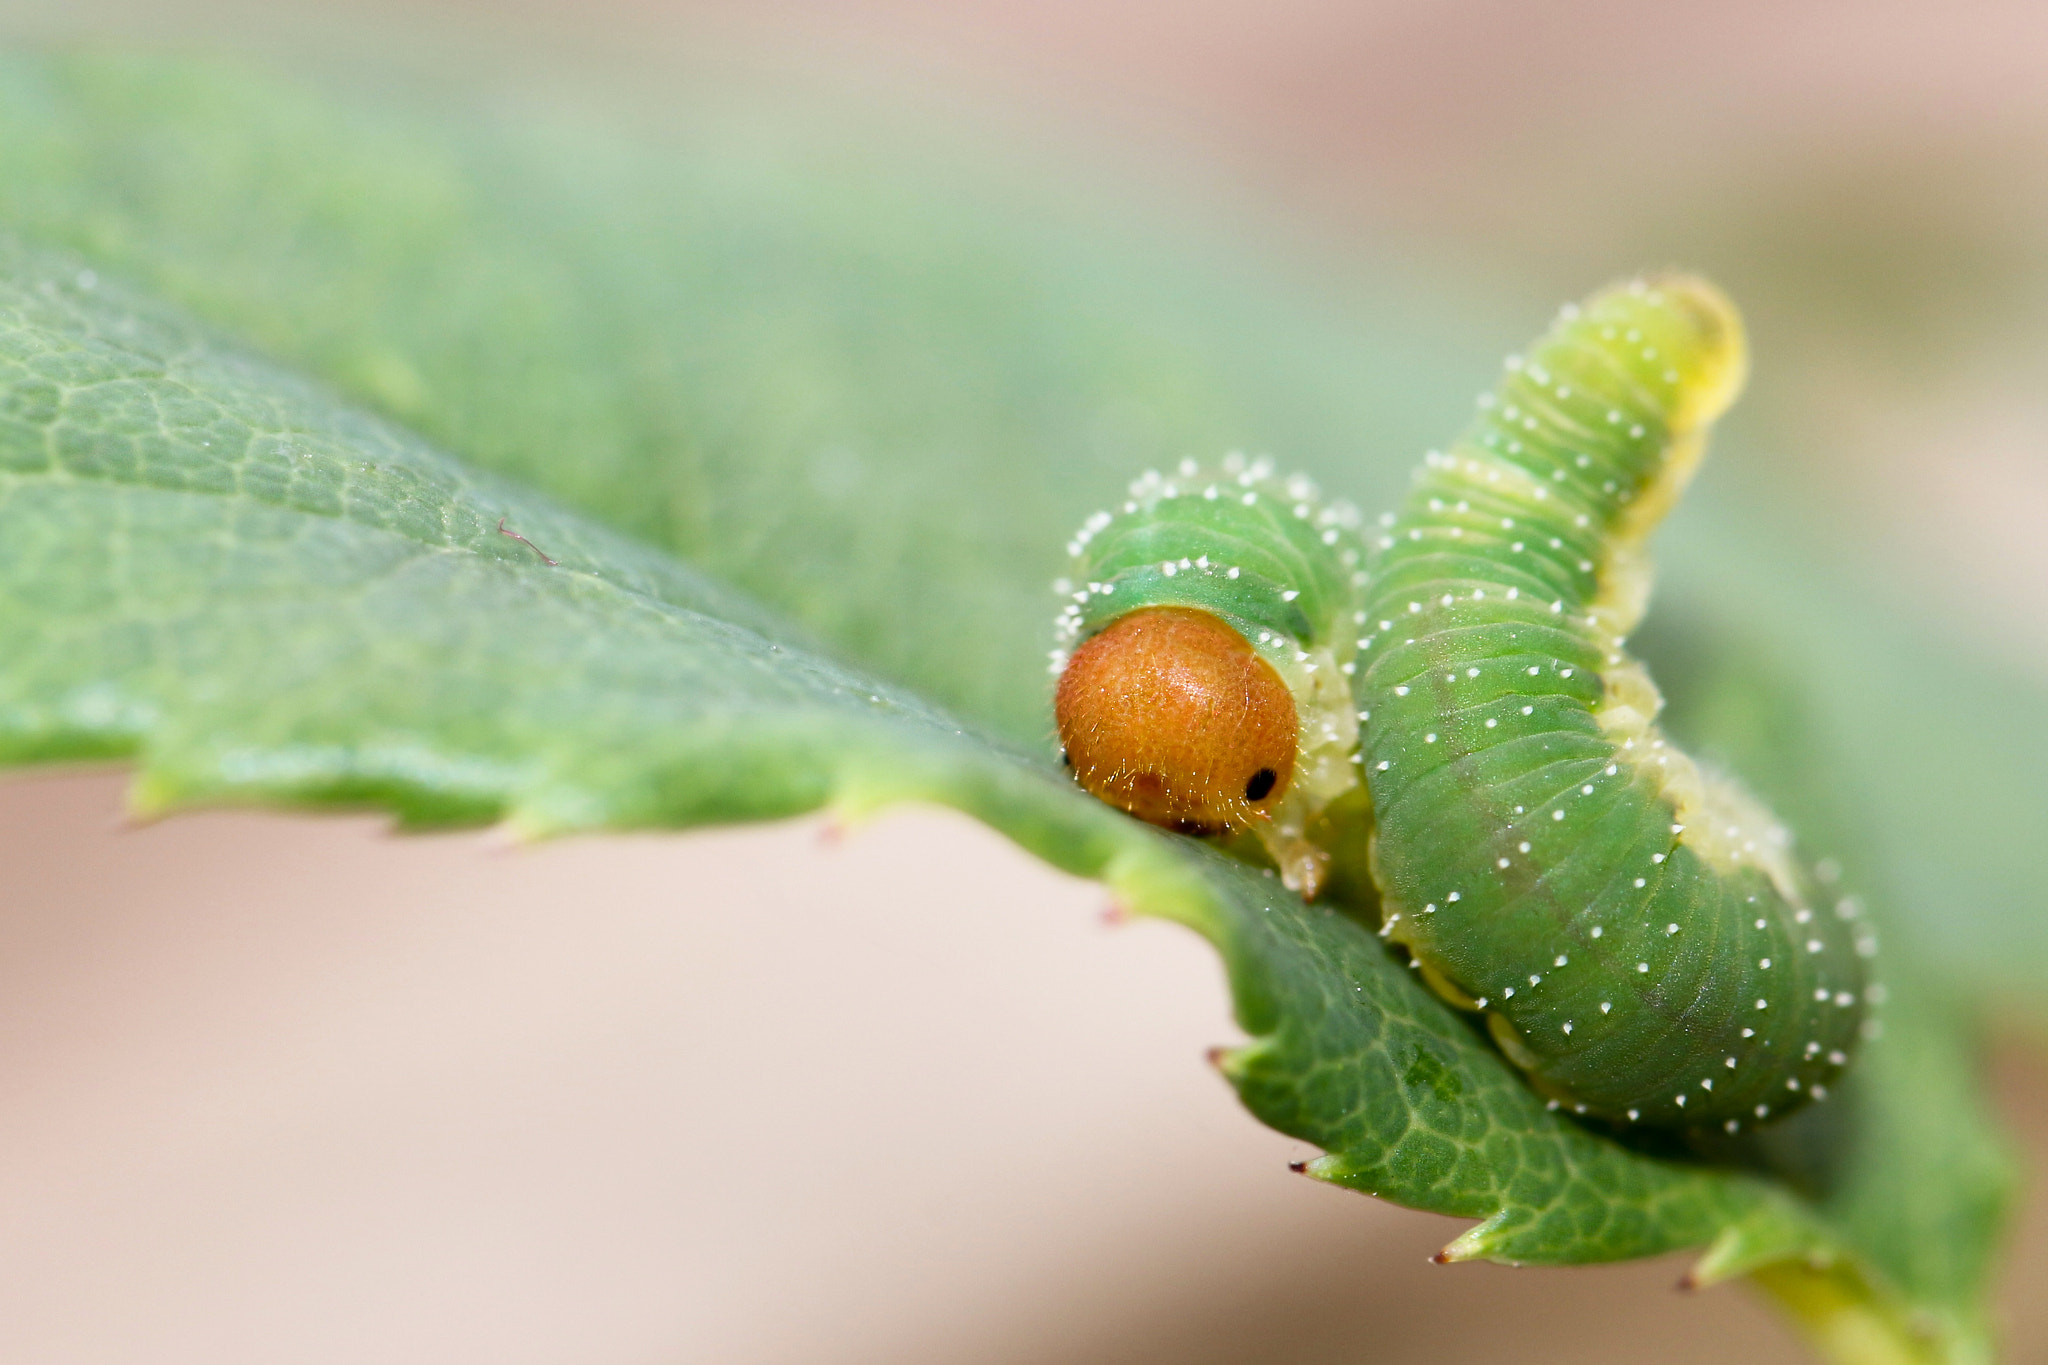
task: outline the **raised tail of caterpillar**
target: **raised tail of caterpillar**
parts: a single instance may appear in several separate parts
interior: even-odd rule
[[[1427,457],[1409,499],[1361,545],[1353,511],[1319,504],[1313,486],[1241,460],[1140,478],[1121,510],[1093,516],[1068,548],[1075,566],[1054,663],[1060,737],[1080,783],[1136,816],[1193,834],[1250,831],[1294,888],[1313,897],[1332,862],[1360,853],[1331,839],[1365,839],[1385,937],[1405,948],[1446,1001],[1483,1014],[1500,1048],[1545,1093],[1577,1112],[1624,1124],[1740,1130],[1824,1097],[1862,1033],[1875,941],[1857,906],[1813,874],[1782,825],[1734,780],[1706,773],[1658,732],[1659,693],[1623,644],[1648,600],[1647,537],[1698,464],[1707,427],[1733,399],[1746,373],[1746,343],[1734,308],[1704,281],[1668,276],[1613,288],[1571,308],[1508,372],[1459,441]],[[1334,805],[1366,806],[1371,828],[1318,821]]]

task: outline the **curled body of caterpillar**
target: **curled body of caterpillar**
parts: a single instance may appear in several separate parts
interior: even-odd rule
[[[1694,279],[1669,278],[1613,289],[1565,311],[1447,453],[1431,453],[1403,510],[1384,517],[1365,565],[1348,506],[1320,507],[1307,480],[1277,478],[1266,462],[1145,475],[1119,513],[1096,513],[1068,547],[1076,569],[1054,654],[1060,735],[1082,785],[1125,810],[1175,829],[1255,832],[1291,886],[1312,898],[1336,855],[1352,868],[1361,860],[1342,840],[1367,841],[1383,936],[1401,945],[1444,999],[1483,1014],[1501,1050],[1556,1102],[1616,1123],[1737,1131],[1821,1099],[1864,1031],[1874,937],[1856,906],[1801,861],[1786,830],[1738,783],[1705,773],[1658,732],[1659,693],[1623,645],[1649,595],[1645,540],[1697,465],[1707,427],[1735,397],[1747,364],[1739,318],[1716,290]],[[1347,796],[1362,808],[1370,796],[1371,835],[1316,818]]]
[[[1696,466],[1707,425],[1733,400],[1747,364],[1739,319],[1719,293],[1695,279],[1667,278],[1608,291],[1573,309],[1510,370],[1471,430],[1446,453],[1431,453],[1407,502],[1376,538],[1357,681],[1360,707],[1372,714],[1362,754],[1375,812],[1374,874],[1384,896],[1383,934],[1405,945],[1446,999],[1484,1012],[1501,1049],[1555,1099],[1612,1121],[1736,1130],[1821,1098],[1857,1041],[1866,1003],[1865,960],[1875,944],[1853,901],[1826,893],[1768,810],[1732,781],[1705,774],[1657,731],[1658,691],[1622,643],[1641,613],[1649,587],[1643,541]]]
[[[1289,886],[1312,898],[1323,882],[1329,855],[1308,837],[1308,826],[1332,801],[1361,787],[1355,766],[1358,726],[1351,691],[1363,557],[1354,508],[1323,504],[1309,480],[1277,477],[1268,462],[1233,457],[1213,471],[1185,461],[1171,477],[1150,473],[1135,482],[1120,513],[1096,513],[1069,547],[1076,575],[1062,585],[1071,598],[1058,623],[1063,649],[1055,651],[1057,727],[1078,781],[1101,798],[1152,822],[1193,833],[1251,832],[1266,847]]]

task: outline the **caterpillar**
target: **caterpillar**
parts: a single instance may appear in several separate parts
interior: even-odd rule
[[[1425,458],[1409,497],[1364,539],[1356,511],[1259,462],[1144,476],[1118,512],[1096,513],[1074,538],[1053,666],[1060,742],[1081,786],[1141,818],[1200,836],[1250,836],[1294,888],[1313,898],[1335,860],[1363,859],[1384,938],[1405,952],[1440,997],[1481,1017],[1500,1050],[1554,1104],[1618,1126],[1739,1132],[1823,1099],[1874,1022],[1865,1017],[1883,993],[1866,976],[1877,942],[1858,904],[1803,858],[1788,831],[1737,781],[1705,770],[1659,732],[1660,693],[1625,643],[1648,602],[1647,538],[1698,466],[1708,430],[1746,379],[1747,345],[1737,312],[1710,284],[1672,275],[1617,286],[1565,309],[1525,356],[1516,356],[1462,438]],[[1347,802],[1371,815],[1347,825],[1318,818]]]
[[[1194,835],[1248,832],[1262,844],[1289,887],[1313,899],[1327,876],[1331,852],[1310,836],[1310,827],[1334,801],[1362,788],[1356,764],[1360,725],[1352,691],[1365,572],[1359,513],[1347,502],[1324,503],[1314,484],[1303,476],[1278,477],[1270,461],[1231,456],[1214,472],[1184,460],[1171,478],[1150,471],[1132,484],[1121,514],[1096,513],[1067,547],[1085,576],[1056,585],[1071,595],[1056,624],[1062,646],[1051,655],[1058,682],[1055,706],[1065,756],[1083,787],[1138,817]]]

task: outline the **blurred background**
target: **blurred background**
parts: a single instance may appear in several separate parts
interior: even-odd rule
[[[1234,1036],[1214,955],[1174,928],[1106,925],[1100,888],[1060,878],[962,818],[913,811],[845,832],[820,823],[506,851],[482,836],[394,839],[376,821],[203,814],[137,830],[121,822],[118,773],[11,779],[0,798],[0,1361],[1408,1362],[1459,1356],[1586,1362],[1801,1359],[1785,1330],[1737,1289],[1679,1296],[1680,1261],[1557,1272],[1426,1264],[1458,1228],[1290,1176],[1304,1149],[1245,1118],[1202,1056]],[[1141,202],[1314,287],[1334,273],[1401,281],[1421,351],[1496,359],[1566,299],[1624,270],[1677,262],[1721,279],[1750,315],[1758,373],[1714,468],[1715,497],[1807,498],[1815,553],[2037,682],[2048,668],[2048,16],[2028,4],[1622,5],[950,2],[531,4],[11,8],[17,40],[102,36],[213,48],[294,44],[489,67],[537,100],[608,79],[916,124],[969,160],[992,145],[1060,197]],[[2048,1218],[2037,1198],[2022,1221],[2002,1300],[2015,1361],[2048,1361]],[[2048,1149],[2048,1070],[2015,1026],[1997,1085],[2036,1171]]]

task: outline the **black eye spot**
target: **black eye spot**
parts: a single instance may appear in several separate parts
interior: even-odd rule
[[[1246,799],[1251,802],[1257,802],[1265,798],[1273,789],[1277,781],[1277,775],[1272,768],[1260,768],[1249,780],[1245,789]]]
[[[1072,760],[1069,752],[1063,749],[1060,756],[1061,766],[1072,767]]]

